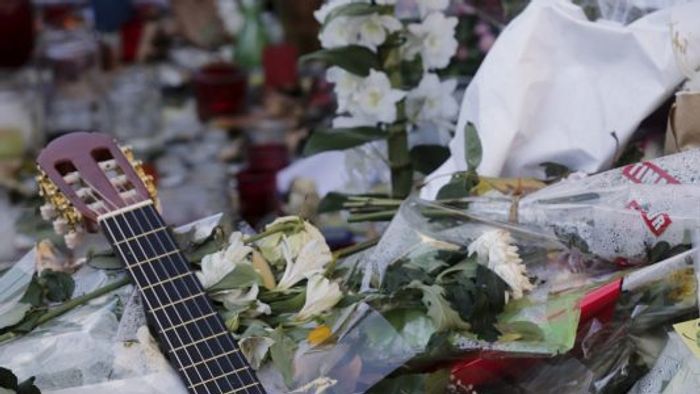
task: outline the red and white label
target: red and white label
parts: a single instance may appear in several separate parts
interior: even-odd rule
[[[663,234],[668,227],[672,224],[672,220],[668,214],[663,212],[656,213],[652,213],[645,211],[637,201],[634,200],[627,204],[627,208],[636,210],[640,212],[641,216],[649,230],[657,237]]]
[[[680,182],[658,166],[650,162],[638,162],[640,163],[631,164],[623,168],[622,174],[633,182],[641,184],[679,184]]]

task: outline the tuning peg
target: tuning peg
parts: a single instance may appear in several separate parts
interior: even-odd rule
[[[48,203],[46,203],[40,207],[40,210],[41,216],[44,220],[49,221],[50,221],[55,218],[58,214],[55,208],[52,204]]]

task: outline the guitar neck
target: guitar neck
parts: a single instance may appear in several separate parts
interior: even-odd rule
[[[150,201],[129,207],[99,218],[99,222],[115,252],[125,264],[143,299],[146,310],[157,326],[157,334],[167,353],[168,359],[181,376],[191,394],[238,393],[264,393],[262,386],[206,294],[200,283],[191,270],[188,262],[178,247],[173,236],[154,206]]]

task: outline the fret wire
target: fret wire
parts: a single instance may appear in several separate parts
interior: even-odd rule
[[[137,278],[133,271],[132,267],[127,264],[127,259],[120,247],[115,247],[122,258],[128,269],[131,273],[135,281]],[[106,231],[113,240],[116,240],[111,227],[108,218],[101,221],[104,225],[104,228],[108,231]],[[153,316],[154,320],[161,330],[163,329],[163,323],[158,320],[156,316]],[[179,364],[182,365],[184,364],[176,354],[174,357]],[[144,298],[145,301],[148,307],[151,307],[150,300]],[[186,380],[192,385],[192,381],[189,376],[185,376]],[[166,337],[165,339],[171,347],[172,346],[170,338]],[[117,224],[117,229],[119,227],[115,220],[114,224]],[[118,230],[121,232],[121,229]]]
[[[199,321],[204,320],[210,317],[215,316],[216,316],[217,312],[211,312],[211,313],[204,315],[198,317],[191,320],[184,321],[180,323],[166,328],[163,332],[164,332],[180,328]]]
[[[240,350],[236,349],[221,353],[208,358],[192,364],[184,366],[179,369],[184,370],[200,366],[200,365],[204,365],[212,361],[240,352]],[[226,375],[220,375],[219,377],[228,376]],[[202,382],[198,382],[196,385]]]
[[[144,214],[146,221],[153,226],[153,221],[158,225],[162,225],[162,219],[153,206],[149,208],[147,207],[140,212]],[[241,353],[237,353],[237,358],[239,363],[247,367],[247,373],[249,380],[257,381],[257,377],[253,373],[246,359],[242,355]],[[232,348],[237,349],[238,346],[231,336],[226,336]],[[215,319],[221,329],[219,330],[228,331],[220,317],[219,319]],[[171,247],[178,248],[172,237],[166,237]],[[229,362],[234,370],[236,367],[229,358]],[[198,280],[196,286],[204,291]],[[240,376],[236,377],[244,383]],[[161,242],[160,237],[158,242]],[[198,309],[200,309],[198,305]]]
[[[185,273],[170,277],[158,282],[153,283],[143,287],[142,290],[147,290],[152,289],[157,286],[162,286],[180,279],[184,279],[191,276],[192,274],[191,272],[187,272]]]
[[[256,381],[243,387],[241,387],[225,393],[223,394],[232,394],[240,392],[242,390],[246,390],[247,393],[247,389],[257,386],[261,386],[261,383],[257,381]],[[264,393],[260,387],[259,388],[259,392],[263,392]]]
[[[124,214],[125,218],[130,213],[135,220],[136,225],[140,228],[141,231],[145,231],[143,227],[151,226],[149,227],[156,227],[150,221],[146,220],[146,225],[142,224],[141,220],[136,216],[137,211],[132,211]],[[195,325],[196,330],[199,331],[199,336],[205,336],[202,331],[199,325]],[[185,310],[187,310],[191,319],[194,315],[191,310],[190,311],[186,304],[184,304]],[[154,244],[150,239],[146,238],[146,242],[149,244],[151,249],[154,249]],[[212,348],[210,343],[206,342],[207,347],[212,354],[216,353]],[[167,249],[158,236],[158,242],[163,249]],[[182,298],[179,289],[175,288],[176,293],[178,297]],[[200,316],[203,312],[198,304],[196,304],[196,308],[199,310]],[[218,382],[214,382],[219,390],[219,391],[223,391],[220,386]],[[173,243],[170,247],[174,249],[178,249],[177,245]],[[206,368],[212,377],[214,375],[210,368]],[[135,241],[140,245],[143,250],[143,245],[141,245],[141,240]],[[197,373],[200,377],[200,380],[202,380],[201,375],[197,369]],[[190,332],[190,341],[194,341]],[[197,351],[201,354],[201,350],[197,347]],[[168,296],[172,304],[172,297]],[[177,308],[175,308],[176,313],[179,315],[177,312]],[[226,383],[232,384],[232,382],[228,382]],[[167,258],[172,261],[172,258]],[[219,368],[223,371],[225,369]],[[161,263],[165,263],[162,260]],[[215,314],[217,312],[212,312]],[[189,267],[186,268],[189,270]],[[182,318],[179,319],[182,321]]]
[[[137,240],[139,238],[145,237],[154,234],[156,234],[162,231],[167,230],[167,227],[160,227],[153,230],[148,231],[119,241],[114,245],[120,245],[124,243]]]
[[[182,298],[181,298],[167,304],[163,304],[151,310],[153,312],[161,310],[163,310],[166,308],[173,307],[181,304],[185,304],[188,301],[193,300],[199,297],[204,296],[204,294],[195,294]]]
[[[220,332],[213,335],[203,338],[191,343],[180,346],[180,347],[168,350],[168,352],[174,352],[185,349],[189,347],[195,346],[203,342],[225,335],[231,335],[227,332]]]
[[[209,379],[206,381],[200,382],[188,387],[192,388],[210,383],[218,379],[220,379],[228,376],[231,374],[237,373],[242,371],[245,370],[245,367],[241,368],[239,368],[235,370],[231,371],[224,375],[217,377]]]
[[[113,218],[118,223],[120,218],[124,220],[132,236],[136,235],[134,229],[129,222],[127,214],[135,212],[133,211],[127,211]],[[149,267],[156,276],[158,276],[153,265],[138,265],[145,277],[146,274],[144,267]],[[144,256],[148,255],[141,242],[137,239],[135,242],[141,250]],[[164,334],[165,329],[161,326],[161,334],[168,339],[168,343],[172,347],[172,341],[168,336]],[[131,243],[126,243],[126,245],[131,251],[132,255],[136,257],[135,249],[132,247]],[[180,343],[185,343],[177,330],[175,332],[175,336]],[[204,379],[200,371],[196,370],[196,375],[200,381]],[[174,325],[170,315],[166,314],[166,317],[170,324],[170,327]],[[184,321],[177,310],[175,308],[175,313],[181,323]],[[156,301],[162,306],[163,303],[159,296],[155,294]],[[192,375],[186,375],[187,380],[192,384]],[[192,355],[186,352],[191,364],[193,362]],[[182,361],[178,358],[178,364],[183,365]],[[200,358],[204,358],[198,348]],[[206,392],[210,393],[209,388],[206,386]],[[148,300],[148,299],[142,291],[144,295],[144,299]],[[150,309],[154,309],[152,305],[149,305]],[[168,296],[170,302],[174,301]],[[188,334],[191,341],[191,334]],[[209,375],[213,375],[211,371]],[[120,246],[116,247],[120,249]],[[160,261],[159,259],[154,261]],[[170,258],[169,256],[165,258]]]

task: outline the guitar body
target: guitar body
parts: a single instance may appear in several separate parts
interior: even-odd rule
[[[124,263],[132,280],[140,292],[148,317],[154,324],[156,334],[172,366],[177,370],[189,392],[193,394],[248,393],[265,393],[264,389],[202,287],[155,206],[155,190],[150,179],[128,151],[122,151],[110,137],[102,134],[81,132],[70,134],[55,140],[44,149],[37,160],[41,174],[38,180],[42,194],[50,205],[47,210],[53,212],[57,220],[69,227],[69,233],[102,230],[116,254]]]

